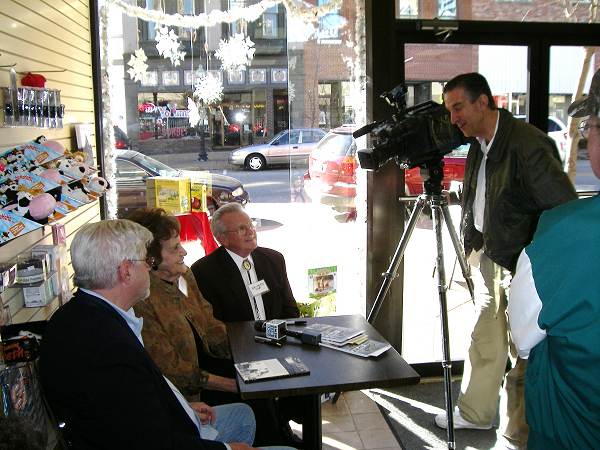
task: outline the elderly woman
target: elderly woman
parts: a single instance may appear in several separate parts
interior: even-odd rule
[[[220,376],[206,370],[215,360],[224,359],[231,364],[225,325],[214,318],[211,304],[206,301],[199,290],[193,275],[183,261],[187,253],[181,245],[179,236],[180,226],[178,220],[161,209],[138,209],[127,218],[148,228],[153,233],[153,239],[148,248],[148,256],[154,257],[155,261],[151,273],[150,296],[146,301],[138,303],[135,307],[136,315],[144,319],[142,335],[146,348],[162,371],[189,400],[197,400],[202,389],[232,392],[237,392],[237,386],[234,378]]]

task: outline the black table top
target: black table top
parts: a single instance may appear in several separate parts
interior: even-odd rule
[[[274,358],[281,358],[291,355],[298,357],[309,367],[311,374],[271,380],[246,383],[237,375],[238,384],[242,398],[253,398],[303,395],[339,391],[349,391],[379,387],[383,388],[419,383],[419,376],[398,353],[393,347],[388,350],[377,358],[364,358],[327,348],[300,344],[297,339],[288,337],[287,343],[280,347],[254,342],[255,329],[253,321],[243,322],[228,323],[227,328],[233,359],[235,363]],[[306,318],[309,324],[315,322],[361,329],[372,339],[387,342],[363,317],[355,315]],[[290,327],[290,329],[300,330],[304,327]]]

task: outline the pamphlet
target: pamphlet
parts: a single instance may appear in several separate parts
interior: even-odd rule
[[[382,354],[392,346],[386,343],[369,339],[367,341],[357,345],[353,344],[349,344],[342,346],[337,346],[322,341],[321,346],[344,352],[362,357],[376,357]]]
[[[310,370],[298,357],[288,356],[284,358],[277,358],[239,363],[235,363],[235,367],[241,377],[246,383],[271,379],[288,377],[300,375],[306,375],[310,374]]]
[[[363,330],[331,325],[322,323],[314,323],[306,327],[321,332],[321,341],[337,345],[343,345],[363,334]]]

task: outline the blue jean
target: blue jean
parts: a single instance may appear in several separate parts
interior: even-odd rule
[[[226,443],[242,442],[252,446],[254,440],[256,425],[254,415],[252,409],[247,405],[243,403],[233,403],[229,404],[214,406],[216,416],[216,420],[213,426],[219,433],[214,440]],[[270,450],[294,450],[290,447],[278,446],[263,447]]]

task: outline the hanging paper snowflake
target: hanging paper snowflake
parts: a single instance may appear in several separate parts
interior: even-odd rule
[[[204,105],[208,105],[219,102],[223,96],[223,87],[222,83],[218,78],[208,74],[203,74],[200,78],[195,86],[195,90],[193,96],[204,103]]]
[[[229,41],[221,40],[218,49],[215,53],[216,58],[220,60],[222,64],[221,68],[224,70],[245,70],[246,66],[250,65],[255,53],[254,42],[249,38],[240,33],[238,33],[229,39]]]
[[[187,100],[187,107],[189,111],[189,121],[190,127],[195,127],[200,121],[200,117],[196,103],[194,102],[192,98],[188,97]]]
[[[134,82],[141,81],[149,66],[146,64],[147,58],[142,48],[138,48],[131,57],[127,64],[132,68],[127,69],[130,77]]]
[[[173,66],[178,66],[185,56],[185,52],[179,50],[180,43],[177,36],[172,29],[170,30],[165,26],[164,26],[157,29],[155,40],[157,41],[156,47],[160,55],[167,59],[170,59]]]

